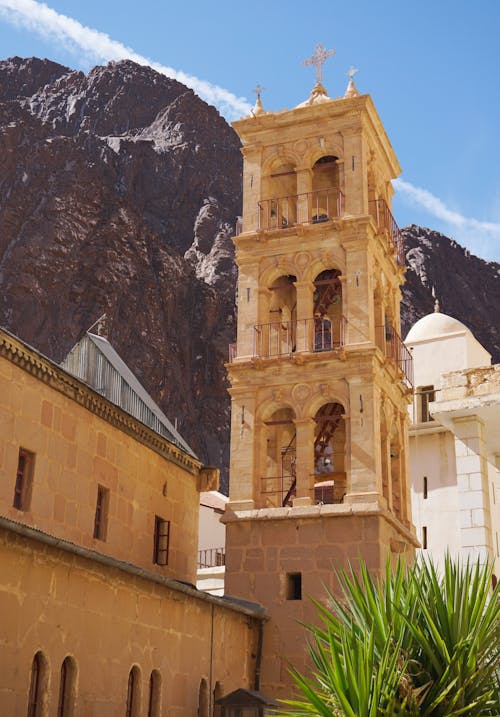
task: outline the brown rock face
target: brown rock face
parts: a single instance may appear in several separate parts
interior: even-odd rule
[[[492,362],[500,363],[500,323],[498,319],[500,303],[500,264],[492,261],[485,261],[473,255],[450,238],[429,229],[411,225],[403,230],[406,243],[406,283],[403,288],[402,317],[403,337],[418,319],[432,311],[434,303],[433,291],[440,304],[440,311],[456,318],[468,326],[479,341],[492,355]]]
[[[184,86],[151,70],[127,61],[94,68],[87,76],[46,60],[11,58],[0,65],[0,323],[58,362],[104,311],[108,316],[108,336],[113,345],[190,444],[205,462],[221,466],[226,490],[229,447],[229,401],[224,365],[228,345],[235,337],[235,270],[233,246],[230,237],[241,206],[241,159],[238,137],[221,116]],[[444,236],[413,226],[406,229],[409,268],[403,306],[404,334],[415,320],[433,309],[432,285],[444,311],[465,322],[487,348],[500,360],[499,328],[490,324],[499,303],[499,266],[473,257]]]
[[[228,465],[227,427],[229,412],[224,365],[229,341],[233,340],[235,271],[230,235],[240,208],[241,162],[238,137],[217,112],[182,84],[128,61],[95,68],[86,76],[46,61],[12,59],[0,64],[0,83],[7,101],[0,103],[0,323],[56,360],[60,361],[79,337],[105,311],[109,318],[109,339],[121,355],[201,457],[209,463]]]

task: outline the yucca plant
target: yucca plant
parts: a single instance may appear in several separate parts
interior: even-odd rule
[[[407,569],[401,561],[392,569],[388,561],[384,581],[374,581],[363,562],[358,567],[359,575],[352,570],[338,572],[341,598],[327,592],[327,606],[316,602],[321,620],[319,625],[309,626],[309,651],[314,669],[308,677],[291,671],[302,696],[287,702],[282,714],[292,717],[300,715],[320,715],[324,717],[371,717],[391,715],[446,717],[466,715],[470,717],[500,715],[499,665],[500,651],[500,612],[498,587],[491,593],[491,568],[479,565],[463,564],[446,556],[441,576],[430,561],[422,560]]]

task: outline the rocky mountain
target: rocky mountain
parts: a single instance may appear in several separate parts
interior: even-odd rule
[[[13,58],[0,63],[0,323],[58,362],[103,312],[108,315],[108,336],[113,345],[204,462],[227,467],[229,411],[224,364],[235,330],[234,297],[236,274],[231,234],[241,207],[241,157],[237,135],[216,111],[179,82],[128,61],[95,68],[87,75],[46,60]],[[408,268],[403,307],[404,333],[416,319],[433,309],[432,286],[445,311],[465,321],[499,362],[500,358],[499,326],[491,325],[492,312],[499,304],[499,265],[474,258],[450,239],[413,225],[405,230],[408,243]]]
[[[405,238],[407,271],[401,310],[403,337],[418,318],[432,311],[435,296],[439,302],[441,311],[461,321],[471,329],[475,336],[491,353],[493,362],[500,362],[500,263],[483,260],[475,256],[455,241],[435,231],[412,225],[403,230]]]

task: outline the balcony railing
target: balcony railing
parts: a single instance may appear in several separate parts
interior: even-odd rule
[[[216,567],[225,565],[225,549],[222,547],[218,548],[214,548],[199,550],[198,553],[198,569]]]
[[[229,356],[228,361],[229,359],[229,363],[231,363],[235,360],[237,352],[237,344],[235,343],[230,343],[228,347],[228,352]]]
[[[333,472],[324,476],[314,475],[315,482],[314,487],[310,491],[313,504],[340,504],[343,502],[346,490],[346,472]],[[264,499],[266,507],[278,507],[291,504],[296,494],[296,486],[292,475],[284,476],[269,476],[261,478],[261,494]],[[325,480],[318,480],[323,477]]]
[[[254,357],[268,358],[274,356],[279,356],[302,352],[322,352],[342,349],[345,344],[345,333],[346,321],[343,316],[336,323],[325,317],[314,317],[297,321],[277,322],[255,325],[254,330]]]
[[[377,344],[382,350],[387,358],[395,362],[403,373],[409,386],[413,388],[413,357],[401,338],[391,325],[386,326],[376,326],[376,340]]]
[[[403,236],[393,216],[386,203],[383,199],[379,199],[369,201],[369,211],[379,229],[387,233],[389,250],[395,248],[398,264],[405,265],[405,249]]]
[[[342,191],[337,188],[331,188],[277,198],[271,198],[258,202],[258,210],[259,229],[269,230],[274,229],[283,229],[298,224],[326,222],[343,215],[344,209],[344,203]]]

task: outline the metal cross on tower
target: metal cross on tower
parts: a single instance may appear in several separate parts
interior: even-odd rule
[[[257,100],[261,100],[261,93],[266,90],[265,89],[264,86],[263,88],[259,82],[253,90],[253,94],[254,92],[257,96]]]
[[[351,66],[346,74],[346,76],[348,76],[350,80],[353,80],[354,75],[359,71],[358,69],[351,65]]]
[[[322,67],[327,59],[335,54],[335,50],[326,50],[322,44],[318,43],[313,54],[310,58],[303,60],[302,63],[305,66],[315,66],[316,72],[316,84],[321,84],[322,80]]]

